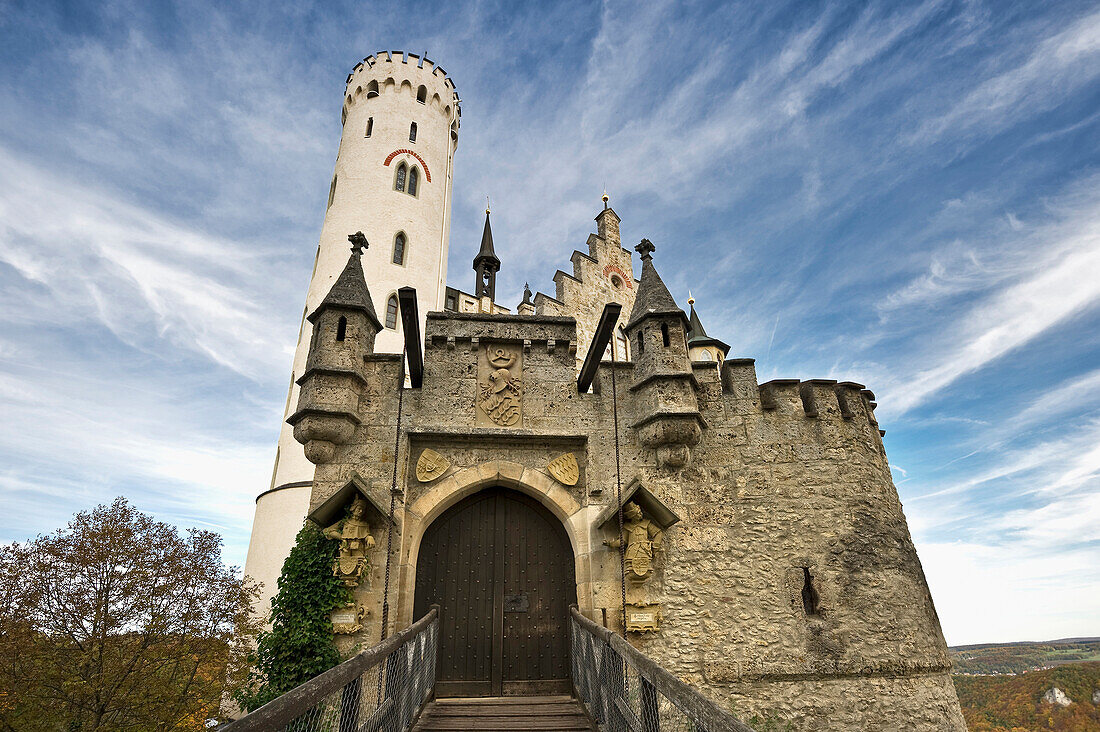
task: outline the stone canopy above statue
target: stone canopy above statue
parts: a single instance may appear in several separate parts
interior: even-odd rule
[[[630,502],[637,504],[646,516],[659,526],[663,531],[680,521],[679,516],[668,507],[642,484],[641,479],[635,478],[622,493],[622,502],[624,506]],[[597,528],[601,530],[608,527],[618,528],[618,504],[610,504],[597,517],[595,523]]]
[[[387,517],[388,511],[382,508],[377,501],[371,494],[367,481],[354,472],[349,481],[316,508],[308,514],[307,518],[322,527],[326,527],[343,517],[345,511],[358,496],[364,499],[366,506],[364,518],[371,526],[384,527],[391,522]]]

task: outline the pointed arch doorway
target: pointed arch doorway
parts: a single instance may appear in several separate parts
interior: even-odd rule
[[[573,552],[562,523],[539,502],[523,494],[503,488],[489,488],[464,499],[438,517],[424,533],[418,553],[414,599],[414,616],[421,617],[433,603],[440,605],[440,641],[436,693],[440,696],[486,696],[569,693],[568,607],[576,601]]]

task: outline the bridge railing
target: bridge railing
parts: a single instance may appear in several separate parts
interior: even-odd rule
[[[624,638],[584,617],[575,606],[571,610],[571,669],[574,692],[603,732],[754,732],[751,728],[738,720],[688,685],[681,681],[629,644]]]
[[[429,613],[406,629],[319,675],[241,718],[218,728],[218,732],[269,732],[280,730],[287,732],[403,732],[411,728],[434,692],[439,633],[438,608],[434,606]]]

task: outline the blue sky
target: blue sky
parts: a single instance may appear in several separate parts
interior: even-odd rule
[[[161,519],[223,532],[228,560],[243,564],[255,495],[268,485],[296,331],[338,145],[343,79],[359,58],[381,49],[426,50],[455,80],[464,104],[455,173],[450,283],[469,290],[485,195],[492,196],[502,301],[519,302],[524,281],[552,293],[551,276],[586,239],[604,187],[621,217],[624,240],[653,239],[659,270],[682,304],[691,288],[708,331],[757,361],[758,376],[855,379],[875,390],[895,478],[950,644],[1100,634],[1100,7],[1088,2],[715,3],[299,3],[15,2],[0,2],[0,520],[0,540],[22,539],[61,526],[73,512],[124,495]]]

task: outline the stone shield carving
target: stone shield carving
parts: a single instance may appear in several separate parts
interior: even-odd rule
[[[579,479],[579,466],[575,454],[571,452],[562,455],[549,462],[548,467],[549,471],[554,478],[565,485],[572,486],[576,485]]]
[[[450,466],[450,461],[446,459],[443,455],[429,448],[425,448],[421,453],[416,464],[416,477],[419,482],[430,482],[444,475],[447,470]]]
[[[479,360],[478,377],[478,393],[476,399],[477,420],[479,424],[507,427],[522,425],[522,399],[523,391],[521,353],[518,347],[502,344],[488,344]]]

